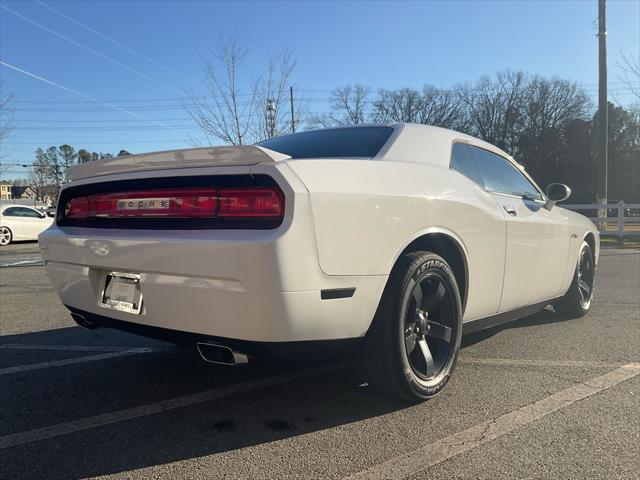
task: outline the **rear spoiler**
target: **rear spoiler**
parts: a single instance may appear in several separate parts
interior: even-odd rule
[[[88,162],[70,168],[67,177],[70,181],[98,176],[134,172],[181,168],[222,166],[249,166],[266,162],[272,162],[289,158],[289,156],[264,148],[255,146],[223,146],[164,151],[132,155]]]

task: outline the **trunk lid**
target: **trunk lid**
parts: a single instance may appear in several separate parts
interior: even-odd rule
[[[106,175],[145,171],[151,171],[169,169],[220,166],[249,166],[261,163],[283,160],[291,157],[265,148],[254,146],[222,146],[176,150],[139,154],[94,161],[78,165],[70,169],[67,176],[70,181]]]

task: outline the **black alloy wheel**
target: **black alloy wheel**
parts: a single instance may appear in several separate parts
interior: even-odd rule
[[[437,274],[429,274],[415,284],[404,320],[405,328],[405,346],[408,359],[412,369],[421,379],[426,380],[436,377],[445,365],[450,355],[454,338],[453,334],[456,327],[456,312],[453,297],[446,284]]]
[[[398,261],[390,276],[372,324],[365,338],[363,353],[363,364],[370,384],[383,393],[413,401],[420,401],[433,397],[445,387],[455,367],[460,346],[462,326],[462,310],[459,290],[455,276],[446,261],[439,255],[423,251],[408,253]]]
[[[580,248],[578,260],[571,285],[565,295],[554,303],[554,307],[557,312],[569,318],[576,318],[584,316],[589,310],[593,301],[596,267],[595,258],[591,248],[587,242],[583,241]]]

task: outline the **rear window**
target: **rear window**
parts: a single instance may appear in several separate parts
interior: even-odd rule
[[[256,145],[290,156],[294,158],[328,158],[351,157],[374,157],[386,142],[393,131],[393,127],[379,126],[369,127],[352,127],[321,130],[305,132],[278,137],[261,142]]]

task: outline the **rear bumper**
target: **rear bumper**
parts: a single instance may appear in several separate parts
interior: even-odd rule
[[[46,266],[48,275],[63,303],[71,309],[114,320],[208,336],[259,342],[281,342],[341,339],[359,337],[365,333],[374,314],[370,301],[380,287],[380,279],[376,277],[355,277],[348,279],[324,280],[329,288],[355,288],[353,296],[344,298],[327,298],[320,289],[297,291],[248,291],[241,280],[209,277],[199,277],[153,273],[132,266],[127,270],[139,274],[143,301],[141,314],[135,314],[108,309],[99,305],[106,274],[111,270],[99,267],[47,261]]]
[[[117,321],[202,335],[255,342],[291,342],[355,338],[363,336],[369,327],[387,279],[387,275],[331,276],[324,274],[319,264],[309,196],[305,186],[285,165],[277,169],[256,166],[255,171],[271,175],[284,191],[286,204],[284,221],[278,228],[266,230],[149,230],[65,227],[54,226],[42,233],[39,238],[46,269],[55,290],[64,304],[71,308]],[[107,309],[99,305],[106,275],[113,271],[139,274],[143,308],[139,315]],[[355,289],[351,297],[337,298],[320,292],[335,289]],[[216,173],[203,171],[198,174]]]

